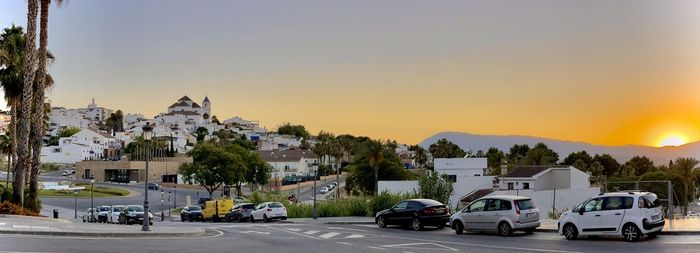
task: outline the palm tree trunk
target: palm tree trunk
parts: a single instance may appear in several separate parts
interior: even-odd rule
[[[17,152],[16,154],[17,146],[17,129],[18,131],[17,122],[18,118],[17,105],[18,104],[16,100],[12,100],[11,103],[11,114],[10,129],[11,147],[11,151],[10,153],[12,158],[12,162],[9,167],[12,167],[13,172],[13,176],[14,174],[15,167],[17,159]]]
[[[340,168],[342,164],[342,162],[340,162],[340,156],[338,157],[336,157],[337,168],[336,179],[337,186],[336,187],[336,200],[340,199]]]
[[[378,195],[379,194],[378,189],[378,165],[375,165],[374,168],[375,185],[375,195]]]

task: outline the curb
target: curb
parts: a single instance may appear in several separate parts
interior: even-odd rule
[[[34,231],[0,230],[0,234],[28,235],[62,236],[73,237],[179,237],[202,236],[207,234],[207,229],[202,229],[201,231],[189,233],[179,233],[157,232],[148,232],[126,233],[100,232],[80,232],[58,231]]]

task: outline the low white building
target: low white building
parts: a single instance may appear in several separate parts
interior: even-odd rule
[[[313,175],[313,164],[319,162],[318,156],[314,152],[307,150],[300,150],[260,150],[256,151],[261,157],[266,162],[273,167],[271,174],[272,179],[278,179],[293,176],[304,176]]]
[[[537,190],[568,189],[584,189],[590,186],[588,174],[577,169],[572,166],[520,166],[499,177],[500,190],[526,190],[530,189]]]
[[[58,146],[47,146],[42,148],[42,152],[41,161],[47,163],[73,163],[86,160],[100,160],[109,157],[113,150],[118,150],[122,148],[122,143],[109,134],[99,132],[89,129],[82,129],[81,131],[69,137],[63,137],[59,139]]]

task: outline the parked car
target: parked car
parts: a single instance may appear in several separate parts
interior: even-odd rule
[[[125,206],[123,205],[113,205],[108,216],[108,222],[114,224],[119,222],[119,217],[120,213],[124,210]]]
[[[226,218],[226,214],[233,208],[233,199],[221,198],[223,199],[211,200],[206,202],[202,211],[201,210],[203,220],[212,220],[213,222],[217,222]]]
[[[141,205],[127,205],[124,209],[120,214],[119,219],[119,224],[125,224],[130,225],[135,223],[139,224],[143,223],[144,215],[144,207]],[[153,225],[153,215],[149,212],[148,216],[149,220],[149,224]]]
[[[236,203],[245,203],[250,202],[247,199],[241,196],[236,196],[232,197],[232,198],[235,204]]]
[[[265,202],[256,206],[254,211],[251,212],[251,222],[255,222],[257,220],[262,220],[266,222],[269,222],[275,219],[287,220],[287,212],[286,208],[281,203],[277,202]]]
[[[338,183],[336,182],[332,182],[331,185],[333,185],[334,188],[338,186]]]
[[[233,208],[233,209],[226,214],[226,220],[229,222],[233,221],[237,221],[241,222],[243,221],[250,220],[251,214],[255,209],[255,205],[252,203],[237,203]]]
[[[450,221],[451,227],[455,230],[456,234],[462,234],[464,230],[490,232],[495,231],[502,236],[506,236],[510,235],[515,231],[523,231],[526,233],[533,233],[541,224],[539,210],[530,198],[519,196],[487,196],[474,201],[460,211],[456,212],[451,216]]]
[[[202,220],[202,210],[200,206],[196,205],[194,205],[184,206],[180,214],[180,217],[182,222],[186,221],[190,221],[191,222],[197,220]]]
[[[320,189],[320,193],[324,194],[329,192],[329,191],[328,187],[323,187]]]
[[[97,222],[102,222],[106,223],[107,222],[109,217],[109,213],[111,210],[111,206],[107,206],[103,205],[104,206],[98,206],[97,209],[97,218],[98,216]]]
[[[564,236],[569,240],[574,240],[583,235],[623,236],[625,240],[630,242],[637,241],[644,235],[656,236],[662,229],[665,222],[660,207],[660,203],[656,194],[648,192],[617,192],[611,193],[601,194],[588,199],[572,210],[564,213],[560,218],[558,224],[559,233]]]
[[[62,174],[62,176],[68,176],[72,174],[68,171],[68,170],[64,170]]]
[[[688,211],[687,214],[688,217],[700,217],[700,212],[692,211]]]
[[[450,217],[450,212],[449,207],[437,201],[429,199],[411,199],[402,201],[394,205],[392,208],[377,212],[375,216],[375,222],[379,228],[384,228],[390,225],[399,225],[406,226],[410,225],[416,231],[422,230],[426,226],[435,226],[442,229],[449,221]]]
[[[97,220],[97,216],[94,208],[89,208],[83,213],[82,217],[82,221],[85,222],[96,222]]]
[[[155,183],[151,183],[153,182],[149,183],[148,184],[148,189],[151,190],[159,190],[160,188],[159,184]]]

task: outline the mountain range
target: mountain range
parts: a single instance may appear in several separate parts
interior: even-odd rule
[[[537,137],[513,135],[480,135],[458,132],[442,132],[429,137],[418,144],[426,149],[432,144],[444,138],[456,144],[465,150],[470,150],[475,153],[479,150],[487,151],[491,147],[495,147],[507,153],[512,146],[516,144],[526,144],[531,147],[540,142],[545,144],[559,154],[560,161],[573,152],[584,150],[592,156],[596,154],[609,154],[622,163],[637,155],[641,156],[644,155],[651,159],[656,165],[667,164],[672,160],[678,157],[693,157],[700,160],[700,142],[694,142],[679,146],[674,146],[656,147],[637,145],[612,146],[596,145],[584,142],[568,141]]]

